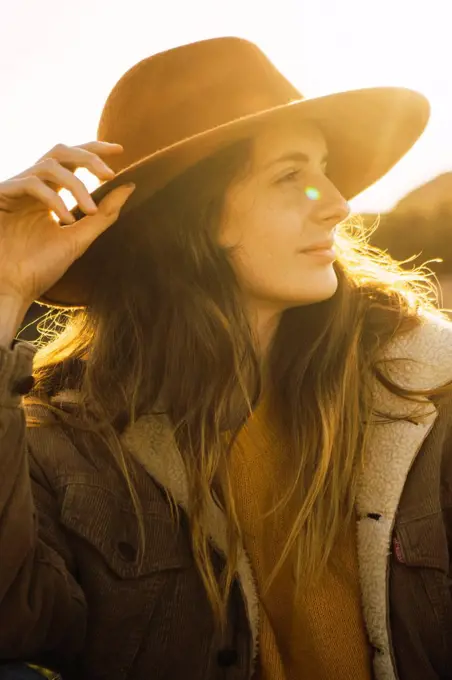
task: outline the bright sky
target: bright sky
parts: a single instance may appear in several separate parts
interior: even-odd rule
[[[409,190],[440,173],[452,169],[452,78],[451,39],[452,3],[448,0],[431,0],[427,3],[410,0],[203,0],[166,0],[162,2],[98,0],[5,0],[1,15],[0,64],[1,101],[0,114],[0,178],[4,179],[27,167],[56,143],[78,144],[95,138],[98,119],[104,102],[113,85],[130,66],[153,53],[192,41],[225,35],[236,35],[256,42],[292,82],[308,97],[340,90],[381,85],[400,85],[420,90],[429,97],[434,111],[427,132],[400,164],[381,181],[352,202],[355,211],[386,211]]]

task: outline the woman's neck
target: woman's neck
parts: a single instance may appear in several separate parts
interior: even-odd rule
[[[273,307],[256,306],[250,311],[249,316],[251,327],[256,344],[257,350],[263,362],[264,363],[280,322],[282,311]]]

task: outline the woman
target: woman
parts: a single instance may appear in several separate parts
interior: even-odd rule
[[[48,666],[68,679],[229,678],[440,679],[452,674],[452,605],[449,585],[452,495],[450,437],[451,325],[429,298],[429,279],[418,272],[405,272],[385,254],[367,248],[364,235],[346,224],[349,199],[383,175],[412,145],[427,124],[428,104],[417,93],[389,88],[346,93],[305,101],[254,44],[226,37],[177,48],[140,62],[119,81],[105,105],[96,142],[72,148],[58,145],[34,166],[1,185],[1,334],[1,534],[0,647],[2,657]],[[33,299],[76,309],[66,330],[34,356],[35,386],[30,378],[34,347],[12,339]],[[105,182],[91,196],[71,171],[84,165]],[[67,187],[78,202],[77,223],[56,192]],[[29,428],[25,430],[21,395],[33,390],[26,403]],[[58,228],[49,211],[54,211],[64,228]]]

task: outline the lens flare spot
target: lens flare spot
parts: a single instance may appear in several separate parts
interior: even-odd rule
[[[305,189],[305,193],[308,198],[309,199],[315,201],[319,200],[321,195],[319,190],[316,188],[312,186],[307,186]]]

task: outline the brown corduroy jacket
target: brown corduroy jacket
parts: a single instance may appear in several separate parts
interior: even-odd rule
[[[131,458],[134,483],[145,515],[146,550],[141,564],[137,559],[138,532],[129,491],[103,445],[91,435],[71,430],[57,421],[53,426],[26,429],[20,393],[26,391],[34,352],[30,345],[19,343],[12,349],[0,349],[0,659],[33,661],[60,670],[65,680],[249,680],[258,663],[258,639],[257,594],[250,564],[243,549],[230,602],[227,630],[222,637],[216,632],[208,600],[192,556],[186,515],[187,493],[184,465],[165,417],[143,417],[123,435],[124,450]],[[438,680],[452,677],[452,605],[451,582],[452,516],[452,403],[438,407],[429,401],[424,404],[424,420],[418,425],[406,419],[388,423],[374,422],[357,501],[357,535],[363,610],[370,642],[374,651],[375,680]],[[394,340],[384,353],[388,357],[409,359],[395,364],[390,376],[401,385],[420,388],[437,386],[452,380],[452,324],[427,318],[420,328]],[[213,502],[204,519],[219,573],[226,553],[225,520],[220,508]],[[409,406],[376,382],[374,392],[376,409],[407,416]],[[179,532],[173,523],[165,491],[170,491],[182,509]],[[76,395],[62,394],[57,401],[76,402]]]

